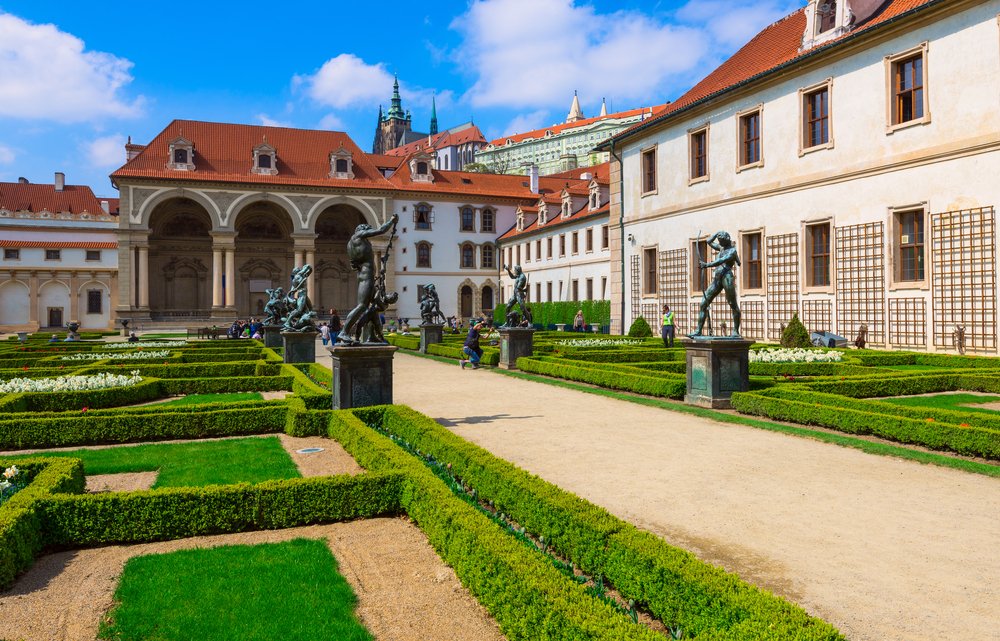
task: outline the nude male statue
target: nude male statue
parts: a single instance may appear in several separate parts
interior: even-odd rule
[[[725,291],[727,301],[731,307],[733,319],[733,337],[740,337],[741,312],[738,306],[733,269],[741,264],[737,251],[729,234],[724,231],[718,231],[708,239],[708,245],[720,253],[713,262],[698,261],[701,269],[715,267],[712,280],[705,291],[700,305],[697,329],[690,337],[701,336],[705,324],[710,318],[709,308],[712,302],[720,292]]]
[[[359,224],[347,245],[347,253],[352,267],[358,274],[358,301],[356,306],[348,313],[338,340],[344,344],[358,344],[360,340],[360,322],[373,302],[375,294],[375,277],[376,273],[374,253],[372,245],[368,239],[385,233],[392,229],[394,230],[399,218],[396,213],[384,225],[374,229],[366,224]]]

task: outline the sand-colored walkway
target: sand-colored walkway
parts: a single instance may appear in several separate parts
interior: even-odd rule
[[[458,434],[529,471],[608,509],[613,513],[804,607],[807,611],[837,626],[852,641],[923,641],[927,639],[1000,640],[1000,479],[865,454],[859,451],[747,427],[717,423],[687,415],[507,377],[485,370],[472,371],[397,352],[394,369],[395,400],[428,414]],[[316,360],[329,364],[326,354]]]

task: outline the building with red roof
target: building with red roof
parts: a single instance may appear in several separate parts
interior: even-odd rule
[[[934,0],[811,0],[807,5],[767,27],[662,112],[614,135],[599,147],[612,156],[612,312],[622,328],[641,315],[654,325],[664,302],[675,310],[679,331],[694,331],[703,291],[712,275],[698,265],[712,255],[704,240],[717,229],[730,233],[743,263],[736,271],[744,337],[777,341],[782,327],[796,313],[811,331],[830,331],[853,339],[864,327],[869,344],[879,347],[953,351],[957,328],[964,328],[966,350],[997,354],[996,208],[1000,189],[991,177],[1000,172],[1000,51],[997,47],[998,1]],[[728,304],[720,296],[710,308],[710,322],[716,333],[734,330]]]
[[[118,198],[98,198],[88,186],[66,184],[64,173],[56,172],[53,184],[35,184],[23,179],[13,183],[0,183],[0,247],[3,253],[0,262],[0,331],[34,331],[40,328],[63,330],[69,321],[78,321],[83,329],[108,329],[113,325],[112,300],[117,291],[117,230]]]

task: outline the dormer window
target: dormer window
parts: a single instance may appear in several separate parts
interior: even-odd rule
[[[818,5],[816,10],[815,29],[815,33],[818,35],[834,29],[837,25],[837,4],[836,0],[829,0]]]
[[[519,233],[524,230],[524,212],[519,209],[516,216],[516,229]],[[544,222],[541,218],[539,220],[540,224]]]
[[[588,186],[589,188],[589,206],[590,210],[596,210],[601,206],[600,191],[600,185],[596,180],[592,180]]]
[[[345,149],[342,144],[338,150],[330,153],[330,163],[331,167],[330,174],[330,178],[341,179],[354,179],[353,166],[353,158],[351,152]]]
[[[277,167],[276,149],[267,144],[266,140],[253,148],[253,157],[252,172],[258,174],[274,175],[278,174]]]
[[[194,171],[194,144],[190,141],[182,137],[179,137],[170,142],[168,152],[169,161],[167,164],[168,169],[182,171]]]
[[[849,31],[855,20],[855,16],[849,6],[849,0],[810,0],[806,10],[806,27],[802,43],[803,50],[817,46],[840,36]]]
[[[410,161],[410,167],[411,179],[415,182],[433,182],[434,180],[432,169],[431,170],[433,157],[429,154],[425,152],[421,152],[413,157]]]
[[[548,221],[547,210],[547,206],[544,201],[539,204],[539,211],[538,215],[539,225],[545,225]]]
[[[428,174],[428,163],[424,162],[418,162],[416,165],[416,174]]]
[[[567,198],[563,200],[561,208],[561,214],[562,218],[568,218],[571,214],[571,201]]]

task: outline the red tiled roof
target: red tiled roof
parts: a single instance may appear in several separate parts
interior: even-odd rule
[[[547,174],[545,178],[553,179],[576,180],[585,180],[580,177],[586,173],[590,173],[593,179],[596,179],[599,184],[610,184],[610,162],[605,162],[600,164],[588,167],[580,167],[562,172],[551,174]]]
[[[69,213],[78,214],[86,212],[95,215],[101,215],[105,213],[101,205],[102,200],[108,201],[110,213],[117,213],[119,206],[119,198],[97,198],[89,186],[75,185],[65,185],[64,191],[56,191],[54,184],[14,183],[0,183],[0,208],[10,211],[29,211],[33,212],[48,211],[54,213]]]
[[[396,169],[404,162],[405,158],[397,156],[380,154],[367,154],[368,157],[377,168],[383,168]]]
[[[19,248],[74,248],[97,249],[117,249],[119,244],[115,241],[46,241],[14,240],[0,239],[0,247]]]
[[[805,7],[766,27],[738,51],[673,103],[662,113],[655,117],[636,124],[610,137],[608,141],[625,139],[703,100],[719,95],[790,64],[836,47],[844,42],[910,12],[919,10],[944,2],[944,0],[888,0],[880,10],[876,10],[872,17],[841,37],[804,51],[800,51],[806,24]]]
[[[384,189],[391,187],[371,159],[344,132],[181,120],[174,120],[162,131],[133,159],[110,175],[113,180],[132,177],[165,180],[206,181],[315,186],[337,186]],[[195,171],[167,170],[169,142],[181,136],[193,142]],[[267,143],[277,150],[277,175],[251,173],[252,149],[266,138]],[[350,180],[330,178],[329,154],[342,146],[351,153],[354,179]]]
[[[435,149],[435,150],[476,141],[486,143],[485,138],[478,126],[473,125],[455,132],[447,131],[417,140],[385,152],[391,156],[408,156],[420,150]]]
[[[539,225],[537,218],[534,220],[521,231],[517,230],[516,226],[512,228],[500,236],[498,240],[505,240],[521,236],[542,230],[548,231],[549,229],[574,223],[595,216],[605,215],[610,213],[610,204],[606,203],[597,209],[591,211],[586,204],[579,210],[564,218],[560,214],[550,217],[544,225]],[[529,212],[537,212],[537,207],[534,208],[522,207],[522,211]]]
[[[669,102],[668,104],[645,107],[585,119],[570,123],[562,123],[522,133],[502,137],[489,142],[493,146],[498,147],[506,144],[508,140],[516,143],[528,139],[539,139],[544,138],[547,131],[551,131],[553,135],[559,134],[568,130],[589,125],[593,123],[608,119],[638,116],[651,110],[654,117],[669,107]]]

